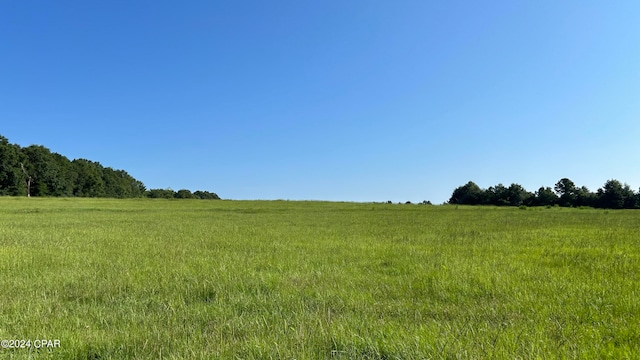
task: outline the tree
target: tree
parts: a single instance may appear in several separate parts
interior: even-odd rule
[[[52,166],[54,166],[57,173],[54,181],[49,188],[49,196],[73,196],[74,187],[77,180],[78,175],[72,162],[66,157],[57,153],[53,152],[50,156]]]
[[[512,206],[518,206],[526,204],[530,204],[532,197],[533,199],[533,194],[525,190],[521,185],[513,183],[509,187],[506,192],[507,196],[507,202]]]
[[[105,186],[105,196],[119,198],[127,198],[140,197],[144,195],[145,189],[143,184],[132,177],[124,170],[115,170],[109,167],[103,169],[103,178]]]
[[[146,196],[150,198],[161,198],[170,199],[175,198],[175,193],[173,190],[169,189],[151,189],[146,192]]]
[[[55,196],[118,197],[137,197],[144,196],[146,189],[143,183],[137,180],[124,171],[110,168],[105,168],[99,163],[84,159],[77,159],[73,161],[40,145],[33,145],[23,148],[14,144],[10,144],[6,138],[0,135],[0,195]]]
[[[21,168],[26,178],[26,185],[27,197],[31,197],[31,190],[32,178],[27,172],[25,168],[23,163],[20,163]]]
[[[105,197],[105,184],[103,178],[103,168],[99,163],[84,159],[74,159],[72,162],[78,175],[74,188],[74,195],[84,197]]]
[[[145,196],[146,188],[146,186],[140,181],[133,178],[132,177],[129,185],[132,187],[132,194],[136,197],[141,197]]]
[[[614,209],[631,208],[635,207],[635,195],[627,184],[624,185],[617,180],[611,179],[613,180],[608,180],[602,188],[598,190],[598,202],[600,207]]]
[[[26,186],[26,182],[27,178],[23,172],[20,164],[25,161],[24,156],[21,152],[19,146],[10,144],[6,138],[0,135],[0,195],[10,195],[12,196],[27,195]]]
[[[559,204],[562,206],[574,206],[577,198],[576,191],[576,187],[573,181],[572,181],[567,178],[563,178],[556,183],[554,187],[555,191],[559,196]]]
[[[60,166],[66,167],[50,150],[43,146],[32,145],[22,149],[27,158],[27,163],[26,165],[28,174],[33,178],[33,187],[31,194],[35,196],[60,196],[68,186],[64,175],[65,169]]]
[[[575,206],[586,206],[595,207],[597,198],[595,193],[590,192],[588,188],[584,186],[580,187],[581,188],[576,188],[575,193],[576,197],[575,202]]]
[[[450,204],[466,204],[470,205],[481,204],[490,204],[500,206],[510,205],[515,206],[527,205],[544,206],[559,204],[563,206],[586,206],[602,208],[620,209],[624,208],[629,209],[640,208],[640,189],[636,194],[627,183],[623,184],[616,180],[608,180],[602,188],[598,189],[597,193],[591,192],[586,186],[578,187],[569,178],[563,178],[555,184],[554,189],[547,187],[540,187],[535,193],[531,193],[518,184],[512,183],[508,188],[501,184],[483,190],[471,181],[466,184],[455,189],[449,201]]]
[[[191,192],[190,190],[184,189],[180,189],[182,190],[178,190],[175,194],[175,198],[180,199],[194,199],[195,197]]]
[[[212,200],[218,200],[221,198],[215,193],[214,193],[207,191],[202,191],[198,190],[193,193],[195,197],[199,199]],[[390,203],[392,202],[387,202]]]
[[[541,206],[549,206],[554,205],[558,202],[558,197],[554,191],[549,187],[541,187],[535,192],[534,205]]]
[[[625,183],[623,187],[624,197],[625,197],[624,206],[625,209],[631,209],[638,208],[640,205],[637,201],[635,192],[631,189],[629,185]]]
[[[468,183],[455,189],[449,201],[450,204],[460,204],[477,205],[482,203],[483,193],[484,192],[478,185],[471,181],[468,182]]]
[[[499,183],[498,185],[494,186],[488,188],[486,192],[486,203],[493,205],[500,206],[504,206],[509,205],[509,190],[503,184]]]

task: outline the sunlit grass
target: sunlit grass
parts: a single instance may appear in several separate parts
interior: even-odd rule
[[[359,358],[382,359],[461,358],[636,358],[640,356],[640,278],[640,212],[546,208],[533,209],[305,202],[208,201],[0,198],[0,339],[61,339],[60,349],[0,349],[0,358],[33,356],[76,359],[165,358]]]

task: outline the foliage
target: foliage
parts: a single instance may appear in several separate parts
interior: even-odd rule
[[[212,192],[206,191],[202,191],[198,190],[193,193],[194,197],[198,199],[211,200],[219,200],[220,198],[217,194]]]
[[[6,138],[0,135],[0,195],[52,197],[60,196],[126,198],[133,198],[146,196],[151,197],[176,198],[219,199],[217,194],[205,191],[197,191],[193,194],[188,190],[181,190],[177,193],[169,190],[153,191],[147,191],[144,184],[130,175],[126,171],[105,167],[98,162],[85,159],[75,159],[71,161],[63,155],[53,153],[46,147],[39,145],[33,145],[23,148],[14,144],[10,144]]]
[[[556,183],[553,190],[549,187],[541,187],[534,193],[527,192],[520,184],[511,184],[508,188],[501,184],[483,189],[471,181],[464,185],[455,189],[449,201],[450,204],[469,205],[524,206],[548,206],[559,205],[565,207],[586,207],[620,209],[635,209],[640,208],[640,191],[637,193],[632,190],[629,185],[621,183],[617,180],[608,180],[596,193],[592,192],[585,186],[579,187],[571,180],[567,178],[563,178]]]
[[[21,195],[26,193],[26,186],[25,181],[26,177],[21,168],[21,163],[25,161],[25,157],[18,146],[9,143],[7,139],[0,135],[0,195]]]
[[[124,171],[104,167],[99,163],[84,159],[76,159],[72,161],[62,155],[52,152],[44,146],[34,145],[22,148],[17,145],[9,144],[7,139],[0,135],[0,195],[55,196],[102,197],[125,198],[140,197],[144,195],[145,189],[143,183],[137,180]]]
[[[471,181],[467,182],[469,183],[455,189],[449,201],[452,204],[464,204],[475,205],[483,203],[483,191],[478,185]]]
[[[182,199],[192,199],[196,197],[190,192],[192,191],[185,189],[180,189],[182,190],[178,190],[175,194],[175,198]]]
[[[169,189],[151,189],[146,192],[146,197],[153,198],[159,198],[170,199],[174,198],[176,194],[173,190]]]
[[[575,203],[577,196],[576,191],[576,187],[573,181],[572,181],[567,178],[563,178],[556,183],[554,188],[559,197],[559,204],[562,206],[570,206]]]
[[[171,189],[151,189],[146,192],[146,197],[153,198],[174,199],[191,199],[214,200],[219,200],[220,198],[217,194],[212,192],[204,191],[199,190],[192,193],[188,189],[183,189],[176,192]]]
[[[608,180],[603,187],[603,188],[598,191],[598,200],[597,200],[599,207],[609,208],[613,209],[630,208],[636,207],[636,196],[627,184],[622,184],[616,180]]]
[[[550,206],[556,204],[558,200],[558,197],[554,191],[549,187],[541,187],[534,193],[534,198],[531,205],[540,206]]]

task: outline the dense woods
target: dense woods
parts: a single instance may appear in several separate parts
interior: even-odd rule
[[[591,192],[586,186],[579,187],[574,182],[567,178],[563,178],[556,183],[553,189],[549,187],[541,187],[533,193],[528,191],[518,184],[512,184],[508,187],[501,184],[484,189],[471,181],[466,184],[455,189],[449,201],[450,204],[482,205],[513,206],[552,206],[557,205],[565,207],[587,207],[617,209],[635,209],[640,208],[640,192],[635,192],[626,184],[614,179],[608,181],[595,192]]]
[[[0,135],[0,195],[21,196],[88,197],[133,198],[137,197],[170,198],[220,199],[217,194],[206,191],[198,191],[192,192],[186,189],[175,191],[168,189],[155,189],[147,190],[142,182],[134,178],[125,171],[102,166],[99,162],[83,159],[70,160],[65,156],[52,152],[42,145],[33,145],[25,147],[9,143],[8,139]]]

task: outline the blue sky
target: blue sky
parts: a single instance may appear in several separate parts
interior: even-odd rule
[[[128,172],[151,188],[209,190],[231,199],[310,199],[356,201],[447,201],[454,188],[472,179],[482,187],[516,182],[533,191],[565,177],[595,190],[611,177],[630,184],[636,190],[640,185],[640,1],[541,1],[244,1],[7,1],[0,3],[0,134],[21,145],[40,144],[70,158],[85,158]]]

